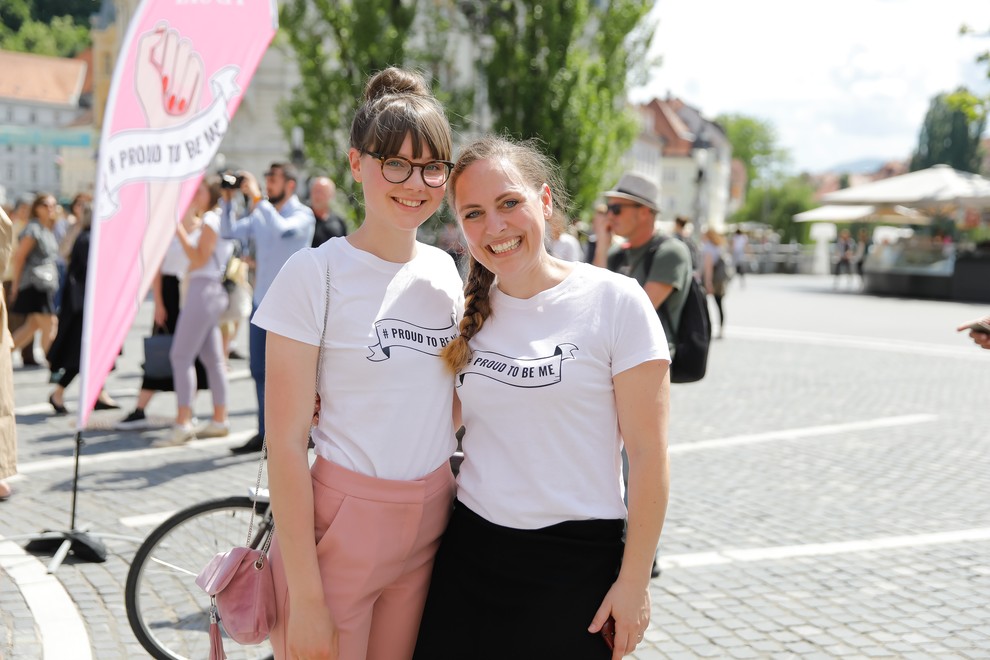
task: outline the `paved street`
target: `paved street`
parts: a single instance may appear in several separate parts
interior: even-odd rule
[[[724,303],[729,317],[724,339],[714,341],[708,376],[702,383],[673,387],[671,430],[672,495],[661,546],[663,576],[653,582],[653,622],[634,658],[990,658],[990,414],[987,407],[990,357],[953,330],[957,324],[987,312],[983,305],[881,298],[833,290],[830,278],[773,275],[732,282]],[[254,434],[254,391],[244,361],[232,361],[232,438],[194,442],[180,449],[149,449],[165,430],[121,433],[108,430],[121,411],[94,412],[82,460],[77,523],[105,537],[110,555],[102,565],[70,559],[50,578],[44,573],[48,558],[26,555],[10,537],[68,526],[72,475],[73,419],[49,417],[47,371],[15,371],[21,475],[12,482],[17,494],[0,507],[0,658],[146,658],[127,625],[122,588],[136,545],[166,513],[210,497],[244,493],[253,482],[256,456],[234,457],[226,449]],[[150,326],[150,308],[144,308],[107,387],[128,410],[140,384],[141,338]],[[148,411],[164,422],[174,411],[174,396],[160,394]],[[209,396],[202,392],[196,409],[202,419],[209,415]],[[75,411],[75,385],[66,404]]]

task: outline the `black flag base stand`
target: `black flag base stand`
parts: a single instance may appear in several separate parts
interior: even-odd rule
[[[69,531],[56,531],[46,530],[34,538],[25,545],[25,550],[31,553],[48,554],[54,554],[52,561],[48,568],[48,573],[53,573],[62,563],[70,551],[77,559],[98,563],[105,562],[107,555],[106,547],[101,541],[85,532],[73,529]]]
[[[107,551],[103,542],[86,531],[77,529],[75,525],[80,453],[83,442],[81,431],[77,429],[75,439],[74,470],[69,531],[44,530],[40,534],[20,538],[30,538],[29,542],[25,545],[25,550],[31,553],[48,554],[54,553],[46,571],[50,574],[54,573],[70,553],[79,560],[100,563],[106,561]],[[113,535],[104,535],[104,536],[137,541],[142,540],[127,536]]]

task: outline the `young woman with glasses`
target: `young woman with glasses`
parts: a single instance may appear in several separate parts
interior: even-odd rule
[[[276,585],[278,620],[271,637],[276,657],[402,660],[412,655],[436,548],[449,516],[454,484],[448,461],[455,448],[452,379],[438,353],[455,336],[463,302],[460,279],[449,254],[416,241],[416,230],[440,207],[451,166],[451,131],[443,110],[419,75],[391,67],[371,78],[351,129],[349,159],[352,174],[363,189],[365,216],[357,231],[294,254],[279,273],[252,320],[267,331],[266,430],[271,495],[277,527],[271,558]],[[311,469],[307,460],[307,432],[314,417],[313,390],[318,368],[321,374],[313,439],[317,459]]]

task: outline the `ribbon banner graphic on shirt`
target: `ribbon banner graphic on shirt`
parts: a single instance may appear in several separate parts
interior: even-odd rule
[[[539,358],[514,358],[487,351],[474,351],[470,361],[459,374],[457,380],[458,388],[462,385],[465,377],[470,374],[481,375],[514,387],[529,388],[546,387],[560,382],[562,361],[574,358],[573,353],[579,349],[573,344],[566,343],[558,345],[552,355]]]
[[[439,356],[441,350],[453,339],[458,335],[454,318],[452,316],[450,326],[436,329],[424,328],[408,322],[396,319],[383,319],[375,322],[375,328],[379,343],[369,347],[371,353],[367,359],[374,362],[379,362],[389,359],[391,349],[396,347],[407,348],[433,356]]]
[[[79,427],[84,427],[100,390],[160,266],[179,221],[216,154],[253,75],[277,29],[277,7],[274,0],[206,2],[177,2],[173,0],[143,0],[133,15],[119,51],[106,104],[98,153],[97,176],[85,301],[79,415]],[[220,30],[237,38],[217,38]]]

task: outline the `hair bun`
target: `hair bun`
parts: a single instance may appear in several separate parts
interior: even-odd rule
[[[366,103],[388,95],[398,95],[409,94],[429,97],[431,93],[423,77],[417,73],[395,67],[389,67],[374,75],[368,82],[364,91],[364,99]]]

